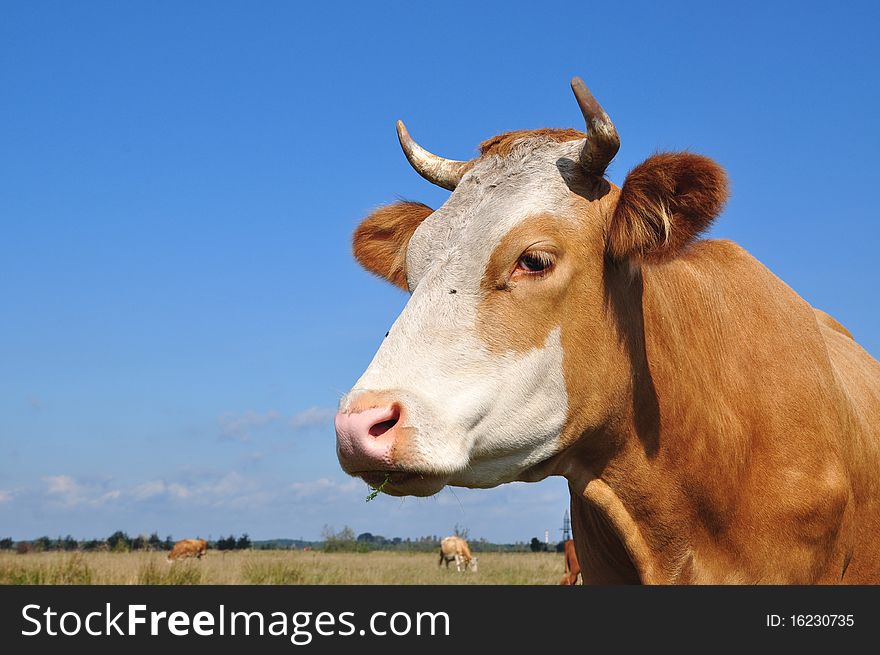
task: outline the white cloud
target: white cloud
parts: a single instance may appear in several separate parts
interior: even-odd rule
[[[322,478],[312,481],[291,483],[288,487],[290,491],[292,491],[295,498],[306,498],[319,495],[325,497],[328,495],[347,494],[359,489],[366,489],[366,485],[361,481],[351,478],[343,480],[335,480],[328,478]]]
[[[137,505],[147,503],[165,503],[171,501],[183,501],[195,506],[204,505],[214,506],[238,500],[242,497],[254,499],[258,491],[257,483],[233,471],[209,476],[197,482],[186,483],[161,479],[152,479],[126,487],[108,488],[107,484],[78,480],[68,474],[45,477],[44,499],[66,507],[101,507],[111,505]],[[5,502],[7,492],[0,492],[0,502]]]
[[[298,430],[319,425],[331,423],[336,414],[336,410],[331,408],[314,406],[300,412],[291,417],[288,422],[291,428]]]
[[[185,486],[181,484],[173,483],[167,486],[168,493],[173,497],[182,499],[184,498],[188,498],[191,494],[190,490]]]
[[[118,496],[120,492],[106,491],[106,481],[84,480],[78,480],[68,475],[45,476],[42,480],[46,483],[45,493],[52,502],[59,503],[64,507],[73,507],[83,505],[99,505]]]
[[[56,476],[50,476],[43,478],[47,485],[47,493],[52,494],[70,496],[78,493],[80,488],[76,481],[71,477],[66,475],[60,475]]]
[[[242,414],[236,414],[228,413],[223,415],[218,419],[221,438],[237,440],[243,442],[249,442],[252,438],[252,432],[270,425],[276,422],[281,418],[277,411],[269,411],[263,414],[252,411],[248,411]]]
[[[167,494],[167,484],[162,480],[152,480],[136,486],[130,490],[129,495],[138,500],[144,500]],[[121,491],[115,498],[117,498],[122,495]]]
[[[215,482],[205,485],[198,490],[200,494],[209,496],[222,497],[233,495],[240,491],[244,490],[249,484],[242,475],[234,471],[230,471],[224,475]]]
[[[113,499],[129,500],[137,502],[145,502],[161,500],[187,501],[196,505],[223,503],[254,491],[254,483],[233,471],[198,482],[187,484],[180,482],[171,482],[161,479],[150,480],[129,488],[114,492]]]
[[[317,468],[308,480],[269,469],[259,474],[240,469],[211,467],[196,462],[189,467],[163,475],[111,478],[70,473],[38,478],[25,487],[6,485],[0,492],[0,520],[7,529],[25,534],[63,533],[106,534],[121,527],[131,533],[158,529],[160,533],[196,530],[203,535],[245,531],[262,537],[295,536],[317,538],[323,525],[349,525],[356,531],[400,537],[450,533],[456,523],[468,527],[472,536],[498,541],[525,541],[534,536],[542,538],[546,528],[556,538],[564,510],[569,506],[568,484],[559,477],[539,484],[514,483],[489,490],[447,489],[431,498],[395,498],[381,494],[374,502],[365,503],[369,489],[362,480]]]
[[[189,497],[193,494],[188,486],[175,482],[169,483],[164,480],[152,480],[137,486],[131,491],[122,495],[128,495],[138,500],[145,500],[161,496],[180,499]]]
[[[72,477],[67,475],[57,475],[53,476],[44,477],[43,480],[46,484],[46,494],[52,498],[52,500],[66,507],[72,507],[80,504],[86,501],[85,497],[88,491]]]
[[[119,490],[112,490],[103,494],[94,501],[96,505],[101,505],[108,502],[117,500],[122,497],[122,492]]]
[[[220,439],[237,441],[243,443],[250,443],[259,431],[275,428],[278,436],[278,428],[284,425],[295,431],[299,431],[321,426],[330,429],[337,410],[328,407],[313,406],[284,419],[278,411],[269,411],[261,413],[250,410],[243,413],[224,413],[218,420],[220,435]]]

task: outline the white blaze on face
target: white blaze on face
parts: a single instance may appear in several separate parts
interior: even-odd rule
[[[423,222],[412,237],[407,252],[408,282],[413,294],[365,373],[341,404],[343,412],[361,392],[379,392],[393,396],[406,407],[406,427],[412,428],[400,467],[445,477],[454,485],[485,488],[515,479],[523,470],[550,457],[560,449],[558,438],[565,424],[568,408],[560,330],[553,328],[542,347],[523,352],[492,353],[477,331],[478,307],[484,293],[480,285],[490,257],[503,237],[525,218],[539,213],[563,215],[572,197],[560,170],[575,165],[584,141],[556,142],[529,138],[503,158],[489,157],[479,161],[465,176],[447,202]]]

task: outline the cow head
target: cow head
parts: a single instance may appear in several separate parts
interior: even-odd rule
[[[336,421],[337,453],[343,469],[394,495],[430,495],[447,486],[489,487],[513,480],[535,480],[560,471],[556,455],[576,444],[599,444],[632,402],[632,341],[623,324],[638,308],[639,266],[676,257],[717,215],[726,197],[726,177],[713,161],[688,153],[657,154],[631,171],[621,189],[604,179],[604,171],[620,145],[612,122],[578,77],[571,84],[587,125],[587,134],[569,129],[506,133],[482,143],[478,158],[465,162],[442,159],[420,148],[398,122],[399,139],[409,161],[422,176],[453,192],[436,211],[420,203],[404,202],[380,208],[365,219],[354,235],[354,256],[368,270],[412,293],[365,373],[342,399]]]

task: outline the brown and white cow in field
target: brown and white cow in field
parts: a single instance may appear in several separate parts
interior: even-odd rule
[[[184,539],[175,543],[167,558],[169,562],[181,559],[186,559],[192,557],[200,559],[206,554],[207,548],[207,542],[202,539]]]
[[[391,475],[383,490],[394,495],[431,495],[448,485],[483,487],[560,475],[568,479],[576,549],[585,583],[877,583],[880,573],[880,366],[834,319],[816,310],[739,246],[728,241],[697,239],[721,210],[728,194],[725,172],[710,159],[686,152],[656,154],[632,170],[620,189],[603,176],[619,145],[616,128],[578,78],[571,83],[589,132],[544,129],[503,134],[482,143],[479,157],[466,163],[442,159],[418,147],[400,122],[397,130],[408,160],[421,175],[453,192],[438,210],[407,201],[382,207],[365,219],[354,235],[354,254],[363,266],[412,294],[367,370],[341,402],[336,422],[338,458],[344,470],[376,486]]]
[[[441,540],[440,549],[440,558],[438,564],[440,567],[445,561],[447,570],[450,562],[454,561],[458,572],[470,570],[474,572],[478,572],[478,558],[472,556],[468,543],[463,538],[456,536],[448,536]]]
[[[575,546],[573,539],[567,539],[564,544],[564,575],[560,581],[559,585],[576,585],[580,573],[580,567],[577,558]]]

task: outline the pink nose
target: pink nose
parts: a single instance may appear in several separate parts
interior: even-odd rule
[[[348,413],[338,412],[335,421],[337,437],[337,451],[340,463],[347,472],[352,473],[387,470],[392,467],[391,451],[398,434],[397,428],[401,413],[399,405],[395,402],[385,406],[365,409]]]

